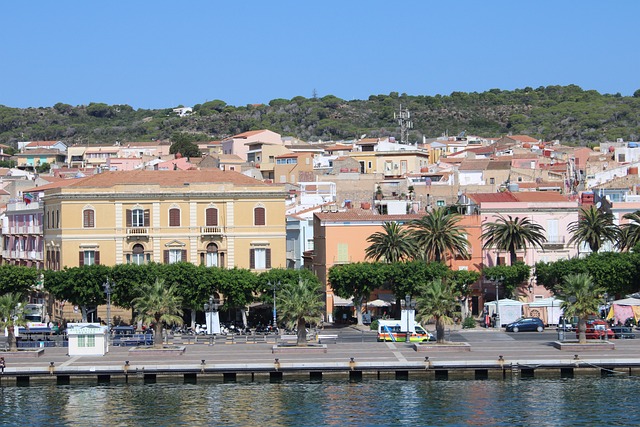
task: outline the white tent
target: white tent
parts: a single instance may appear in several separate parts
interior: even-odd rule
[[[542,319],[544,323],[554,325],[558,324],[559,319],[563,314],[563,310],[561,306],[564,301],[554,297],[550,297],[548,298],[538,299],[526,304],[523,310],[526,317],[538,317]]]
[[[338,295],[333,295],[333,305],[337,307],[353,307],[353,297],[346,299],[336,296]]]
[[[612,305],[617,305],[636,306],[640,306],[640,299],[636,298],[626,298],[624,299],[616,300],[611,302]]]
[[[391,306],[391,303],[385,301],[380,299],[376,299],[367,303],[367,306],[370,307],[387,307]]]
[[[488,309],[489,315],[493,317],[493,315],[496,311],[496,307],[500,320],[500,326],[510,323],[522,317],[522,306],[524,305],[522,302],[510,299],[501,299],[497,301],[486,302],[484,305]]]

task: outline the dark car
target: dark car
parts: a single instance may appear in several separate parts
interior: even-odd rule
[[[635,338],[635,334],[633,332],[632,327],[628,326],[614,326],[610,328],[613,333],[614,333],[614,337],[618,339],[631,339]]]
[[[544,329],[544,325],[543,321],[539,318],[535,317],[525,317],[506,325],[506,332],[514,332],[533,331],[542,332]]]

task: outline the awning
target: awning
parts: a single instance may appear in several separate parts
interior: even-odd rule
[[[333,295],[333,305],[339,307],[352,307],[353,305],[353,299],[352,297],[348,299],[341,298],[335,295]]]

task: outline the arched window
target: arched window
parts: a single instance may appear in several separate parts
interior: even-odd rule
[[[169,211],[169,226],[174,227],[179,227],[180,225],[180,209],[178,208],[171,208]]]
[[[84,209],[83,212],[83,227],[86,228],[94,228],[95,226],[95,211],[92,209]]]
[[[206,250],[205,261],[205,265],[208,267],[217,267],[219,263],[218,262],[218,249],[217,245],[213,243],[209,243],[207,246]]]
[[[135,244],[132,249],[131,262],[133,264],[139,265],[143,265],[145,263],[144,246],[141,244]]]
[[[263,207],[257,207],[255,208],[254,209],[254,225],[259,226],[267,225],[266,224],[266,215],[265,208]]]
[[[205,218],[206,226],[210,227],[214,226],[218,226],[218,209],[214,208],[207,208],[205,212]]]

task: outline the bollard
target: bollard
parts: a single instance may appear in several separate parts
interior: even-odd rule
[[[351,370],[354,370],[355,368],[355,362],[354,357],[351,357],[350,360],[349,365]]]
[[[275,369],[277,372],[280,368],[280,363],[278,358],[275,358],[275,363],[274,361]]]
[[[54,373],[55,368],[54,366],[54,362],[50,362],[49,371],[50,375],[53,375]]]

